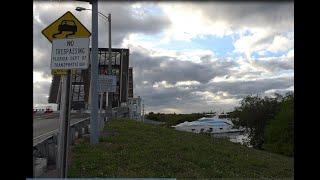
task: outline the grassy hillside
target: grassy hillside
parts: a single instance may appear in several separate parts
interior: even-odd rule
[[[228,141],[223,139],[214,139],[209,136],[205,135],[177,131],[168,128],[157,126],[144,124],[135,121],[122,119],[108,122],[105,129],[107,133],[102,136],[98,145],[92,147],[87,140],[83,139],[74,146],[70,155],[71,163],[68,172],[68,177],[165,177],[188,178],[250,178],[259,178],[263,177],[274,178],[293,178],[293,158],[245,147]]]

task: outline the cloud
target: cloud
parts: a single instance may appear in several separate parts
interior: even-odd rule
[[[48,103],[47,98],[48,100],[49,91],[51,83],[52,82],[47,81],[38,82],[40,81],[38,81],[33,83],[33,98],[34,104],[46,104]]]
[[[181,112],[190,113],[190,107],[192,107],[192,112],[200,112],[208,110],[211,108],[222,108],[231,110],[243,97],[252,94],[261,94],[270,89],[282,88],[286,88],[293,85],[293,74],[281,74],[282,71],[288,69],[286,66],[283,67],[275,62],[291,63],[285,59],[292,55],[292,51],[281,58],[268,59],[264,60],[266,64],[254,64],[254,61],[248,61],[241,59],[237,61],[221,59],[201,62],[185,61],[180,60],[173,54],[170,56],[153,56],[156,50],[151,50],[141,47],[136,47],[132,46],[132,54],[131,63],[135,69],[134,82],[135,95],[141,95],[145,100],[147,111],[161,112],[165,108],[169,108],[180,109]],[[274,62],[274,67],[278,67],[271,71],[264,70]],[[247,62],[246,66],[242,66],[243,61]]]
[[[288,92],[290,92],[294,91],[294,87],[293,85],[287,88],[279,89],[270,89],[265,91],[264,94],[265,96],[269,96],[273,97],[275,94],[275,93],[279,94],[284,95]]]
[[[134,80],[137,83],[144,81],[147,81],[151,83],[166,81],[167,83],[174,84],[180,81],[197,81],[201,83],[206,83],[211,79],[216,76],[224,75],[228,73],[231,66],[235,64],[235,62],[228,60],[219,60],[207,62],[184,61],[174,56],[155,56],[151,55],[155,52],[152,52],[147,49],[140,47],[132,48],[131,55],[131,64],[134,68],[135,75]],[[200,57],[197,58],[200,59]]]
[[[229,35],[235,32],[245,31],[248,29],[260,28],[273,29],[278,32],[286,31],[288,29],[293,29],[293,3],[283,2],[285,3],[263,2],[234,2],[230,3],[220,2],[205,2],[197,3],[191,2],[177,3],[173,3],[159,3],[159,5],[170,18],[172,22],[171,28],[166,31],[167,35],[165,39],[167,42],[173,39],[189,41],[193,38],[204,35],[211,35],[222,36]]]
[[[287,50],[292,48],[293,46],[293,39],[291,40],[283,36],[275,36],[273,41],[271,45],[267,48],[268,51],[276,53],[276,52],[283,51],[287,51]]]
[[[253,52],[267,50],[271,52],[282,52],[293,47],[293,32],[283,36],[283,33],[287,33],[293,31],[294,24],[293,3],[289,2],[243,2],[239,3],[206,2],[197,3],[191,2],[187,2],[183,3],[159,3],[159,5],[170,18],[172,22],[171,26],[165,30],[165,37],[161,40],[166,43],[176,40],[190,42],[192,39],[201,38],[207,35],[211,35],[219,37],[228,36],[240,36],[239,38],[235,38],[234,41],[235,52],[245,53],[247,59],[250,59]]]
[[[232,109],[244,96],[252,94],[269,94],[273,92],[293,89],[294,48],[293,41],[294,37],[293,28],[293,3],[260,3],[256,2],[242,3],[203,2],[199,3],[187,2],[165,2],[106,3],[100,2],[99,11],[105,14],[112,13],[112,47],[130,48],[130,65],[133,69],[134,95],[142,97],[145,104],[146,111],[186,113],[201,112],[216,109]],[[34,103],[46,103],[51,81],[50,61],[51,45],[47,39],[41,34],[41,30],[67,11],[71,11],[91,32],[91,11],[78,12],[73,9],[78,6],[90,8],[88,3],[75,2],[69,3],[55,3],[35,2],[34,7],[33,25],[34,29],[33,36],[34,46],[33,50],[34,58]],[[201,48],[194,48],[194,41],[208,37],[207,35],[218,37],[228,36],[232,37],[235,52],[229,52],[223,57],[217,57],[218,52],[214,52],[209,45]],[[106,47],[108,42],[107,30],[108,24],[99,16],[99,47]],[[192,48],[173,48],[177,41],[188,44]]]

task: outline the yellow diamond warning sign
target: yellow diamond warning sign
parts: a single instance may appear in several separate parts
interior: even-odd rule
[[[42,33],[51,43],[53,39],[73,38],[89,37],[92,35],[91,34],[87,28],[69,11],[55,21],[42,31]]]

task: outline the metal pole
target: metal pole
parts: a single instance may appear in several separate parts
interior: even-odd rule
[[[111,70],[112,72],[111,61],[111,51],[112,53],[111,48],[111,14],[108,14],[109,29],[109,59],[108,70],[108,74],[110,75],[112,74]]]
[[[59,88],[58,89],[58,93],[57,97],[56,102],[58,105],[57,110],[60,111],[61,103],[61,95],[62,81],[62,77],[60,77]]]
[[[68,135],[69,129],[70,119],[71,95],[71,70],[68,70],[68,72],[67,76],[62,76],[62,83],[61,104],[60,116],[59,133],[58,146],[57,163],[57,167],[59,175],[59,177],[64,178],[66,177],[67,171],[67,162],[68,142]]]
[[[143,118],[142,119],[144,123],[144,102],[143,104]]]
[[[92,0],[92,49],[91,54],[92,52],[91,65],[91,95],[91,108],[90,129],[90,141],[91,145],[97,144],[98,142],[99,131],[98,122],[98,96],[97,89],[98,69],[98,0]]]
[[[105,110],[106,114],[107,119],[108,117],[107,115],[108,111],[108,92],[106,92],[106,112]]]
[[[99,123],[100,131],[102,131],[104,126],[104,122],[103,118],[102,113],[103,99],[104,93],[101,93],[100,98],[100,106],[99,119]]]
[[[111,56],[112,58],[111,54],[112,56],[111,51],[112,53],[111,44],[111,15],[109,12],[108,16],[109,32],[109,55],[108,70],[108,74],[111,75],[112,75],[112,66],[111,61],[112,63]],[[111,104],[108,109],[112,109],[112,99],[111,97],[110,102],[108,102],[108,105]],[[107,94],[108,96],[108,91]]]

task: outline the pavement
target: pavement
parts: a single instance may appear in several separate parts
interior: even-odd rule
[[[57,113],[50,113],[52,114],[47,114],[35,115],[33,119],[33,138],[37,137],[44,134],[49,133],[53,131],[58,130],[59,124],[59,114]],[[85,118],[89,117],[89,114],[82,114],[76,113],[78,114],[71,114],[71,118],[70,123],[74,123],[79,121]]]

